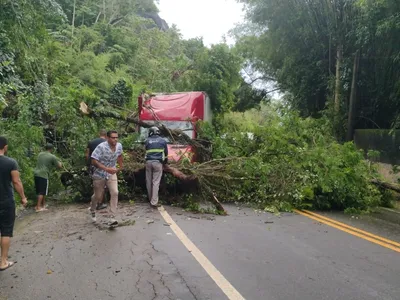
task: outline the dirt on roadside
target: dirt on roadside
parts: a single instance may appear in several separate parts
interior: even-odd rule
[[[88,209],[88,204],[71,204],[69,205],[50,206],[49,211],[37,213],[32,209],[28,209],[19,211],[15,227],[14,232],[17,237],[21,234],[25,237],[26,242],[33,242],[37,243],[38,239],[55,238],[53,239],[70,238],[81,239],[95,230],[111,230],[107,224],[108,218],[107,209],[96,212],[97,222],[92,225]],[[154,214],[154,210],[147,205],[143,204],[139,205],[132,205],[128,203],[119,203],[119,226],[133,226],[139,218],[147,218],[149,214]]]

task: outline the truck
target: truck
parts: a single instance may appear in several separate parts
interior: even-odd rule
[[[212,116],[210,99],[206,93],[201,91],[192,91],[169,94],[162,93],[147,95],[141,94],[138,99],[139,120],[150,125],[160,123],[171,130],[180,129],[185,134],[192,139],[197,139],[198,135],[196,128],[196,123],[200,121],[212,122]],[[192,145],[173,142],[168,137],[164,137],[168,144],[168,152],[169,150],[168,160],[178,162],[185,158],[192,162],[198,161],[198,157],[194,148]],[[148,128],[139,126],[138,131],[140,135],[139,139],[142,143],[148,136]]]

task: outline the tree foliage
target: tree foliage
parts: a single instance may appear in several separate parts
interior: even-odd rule
[[[46,142],[54,143],[66,169],[85,169],[84,151],[88,141],[96,136],[98,128],[118,129],[125,149],[130,149],[135,138],[133,126],[124,121],[137,111],[137,96],[142,93],[200,90],[208,93],[216,120],[214,128],[208,124],[201,134],[214,140],[214,158],[238,157],[238,161],[226,165],[229,175],[242,180],[220,197],[244,201],[256,201],[263,205],[280,202],[280,209],[293,205],[311,205],[315,207],[355,208],[364,209],[379,203],[379,193],[368,183],[372,173],[352,144],[339,145],[331,136],[332,129],[326,117],[316,120],[299,116],[320,115],[328,99],[340,94],[341,108],[345,110],[351,75],[352,54],[361,49],[361,68],[358,85],[363,88],[359,94],[361,106],[358,116],[382,125],[391,122],[399,108],[396,100],[399,94],[398,41],[395,37],[399,30],[398,5],[394,0],[368,1],[246,0],[250,23],[238,32],[239,45],[231,47],[223,43],[206,47],[201,39],[184,40],[176,27],[166,28],[157,17],[157,8],[153,0],[0,0],[0,133],[10,139],[10,155],[19,161],[28,195],[33,196],[33,170],[36,156]],[[291,92],[286,99],[292,110],[299,109],[301,113],[263,104],[269,100],[268,91],[256,89],[242,78],[241,71],[247,67],[259,73],[262,80],[276,80],[280,89]],[[120,119],[101,118],[93,119],[82,116],[78,105],[83,101],[96,111],[119,112]],[[343,57],[338,73],[336,55],[339,51]],[[53,191],[60,192],[58,180],[52,180]],[[387,113],[386,121],[375,118],[374,110],[381,119]],[[340,74],[340,80],[334,81],[336,74]]]
[[[269,78],[276,81],[281,90],[289,93],[288,100],[291,106],[300,110],[303,116],[317,116],[332,102],[336,101],[336,108],[344,120],[348,112],[354,59],[357,50],[360,54],[360,62],[357,80],[356,128],[373,128],[377,126],[389,129],[399,114],[399,84],[400,80],[399,67],[400,46],[398,37],[400,33],[400,2],[395,0],[372,1],[368,0],[311,0],[307,1],[289,0],[241,0],[246,6],[248,22],[235,32],[239,39],[241,52],[253,68]]]
[[[225,159],[229,157],[237,157],[236,161],[232,159],[224,173],[231,177],[230,184],[219,182],[217,176],[213,182],[213,186],[216,191],[220,191],[219,199],[242,202],[255,203],[268,210],[289,210],[293,207],[310,207],[320,209],[347,209],[366,210],[380,204],[381,196],[379,192],[370,180],[376,175],[375,170],[365,161],[362,153],[355,148],[354,144],[350,142],[343,145],[336,142],[332,135],[333,129],[331,123],[327,117],[317,119],[309,118],[303,119],[295,112],[288,110],[280,105],[262,105],[260,110],[253,109],[243,113],[230,113],[225,116],[223,122],[225,130],[223,135],[213,135],[212,131],[205,131],[206,135],[211,136],[214,141],[214,159]]]
[[[210,48],[205,47],[201,39],[183,40],[177,28],[159,28],[157,21],[157,8],[153,0],[114,0],[110,1],[96,0],[0,0],[0,114],[0,133],[8,136],[11,142],[10,153],[23,163],[23,179],[31,192],[33,159],[45,142],[54,143],[66,167],[84,165],[83,154],[88,140],[95,137],[99,128],[115,128],[121,132],[122,141],[129,149],[133,139],[127,124],[121,121],[109,120],[92,120],[82,117],[78,107],[81,101],[86,102],[90,107],[132,113],[137,110],[137,96],[143,92],[178,92],[192,90],[202,90],[210,95],[215,114],[222,114],[234,107],[237,101],[236,92],[242,81],[240,74],[242,59],[233,49],[224,44],[214,45]]]

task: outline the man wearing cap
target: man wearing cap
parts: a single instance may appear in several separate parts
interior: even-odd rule
[[[37,206],[35,208],[36,212],[39,212],[47,210],[45,206],[45,197],[48,193],[49,177],[51,171],[56,168],[60,169],[62,168],[62,164],[57,157],[52,154],[54,147],[52,144],[46,144],[45,151],[41,152],[38,156],[37,163],[36,167],[34,171],[34,179],[36,191],[38,198]]]

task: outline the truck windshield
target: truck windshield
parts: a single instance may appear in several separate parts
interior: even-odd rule
[[[158,121],[168,128],[172,130],[176,129],[180,129],[181,130],[188,136],[193,139],[194,137],[194,132],[192,123],[189,121]],[[141,142],[146,140],[145,139],[149,136],[148,135],[149,128],[146,128],[140,127],[140,138],[139,138]],[[171,143],[171,140],[167,137],[162,137],[169,143]],[[148,124],[155,124],[155,122],[153,121],[144,121]]]

